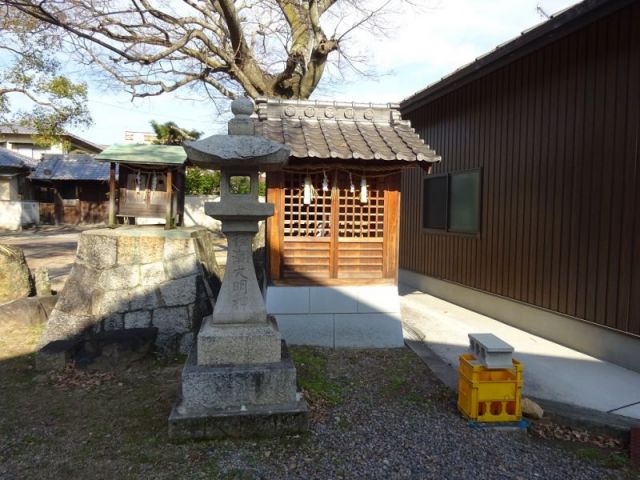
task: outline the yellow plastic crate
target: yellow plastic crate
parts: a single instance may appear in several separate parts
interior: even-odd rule
[[[490,370],[480,364],[472,354],[463,354],[459,358],[458,408],[465,417],[471,420],[479,422],[509,422],[518,421],[522,418],[521,403],[522,377],[522,365],[516,359],[512,360],[514,368],[506,369]]]

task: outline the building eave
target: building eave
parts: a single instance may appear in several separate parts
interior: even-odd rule
[[[592,22],[634,3],[639,0],[585,0],[580,3],[555,14],[548,20],[525,31],[519,36],[498,46],[488,53],[479,57],[474,61],[462,67],[400,102],[400,111],[405,115],[416,109],[421,107],[424,103],[432,101],[527,55],[557,40],[574,32]]]

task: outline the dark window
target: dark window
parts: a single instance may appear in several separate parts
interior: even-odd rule
[[[78,197],[76,186],[76,184],[71,182],[62,182],[58,188],[58,191],[62,199],[66,200],[69,199],[77,199]]]
[[[425,178],[424,182],[423,197],[423,228],[438,229],[446,229],[447,223],[447,205],[448,175],[442,175]]]
[[[474,169],[465,171],[424,178],[423,201],[423,228],[445,230],[460,233],[478,233],[480,229],[481,169]]]
[[[54,203],[54,190],[50,188],[44,187],[40,187],[37,192],[37,198],[36,198],[39,202],[46,203]]]

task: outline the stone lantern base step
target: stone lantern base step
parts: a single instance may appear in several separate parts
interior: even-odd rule
[[[197,346],[193,348],[182,371],[182,397],[180,407],[189,410],[196,410],[200,408],[232,408],[253,405],[274,405],[295,402],[297,397],[296,369],[288,353],[286,346],[282,341],[282,355],[280,361],[271,363],[253,364],[197,365],[196,360],[198,353]]]
[[[217,365],[197,365],[198,350],[195,344],[183,369],[181,394],[169,418],[169,437],[177,439],[191,439],[233,437],[269,436],[301,432],[307,430],[307,406],[297,388],[295,367],[290,357],[284,341],[281,342],[281,361],[263,364]]]
[[[307,432],[308,426],[308,406],[302,399],[294,403],[271,406],[266,405],[254,406],[249,406],[244,410],[229,410],[211,409],[195,412],[179,413],[178,407],[174,407],[169,417],[169,438],[177,440],[192,440],[230,438],[270,437]]]

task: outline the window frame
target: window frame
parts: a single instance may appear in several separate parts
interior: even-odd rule
[[[474,167],[476,168],[465,169],[431,175],[426,175],[421,178],[420,215],[419,219],[421,232],[425,234],[435,234],[455,236],[474,237],[479,237],[482,232],[482,204],[483,182],[482,167]],[[467,232],[450,229],[451,183],[451,176],[453,175],[473,172],[478,172],[479,176],[479,186],[475,199],[478,212],[478,229],[474,232]],[[445,206],[446,210],[446,227],[442,228],[424,227],[424,189],[425,181],[432,178],[444,177],[447,177],[447,186]]]

